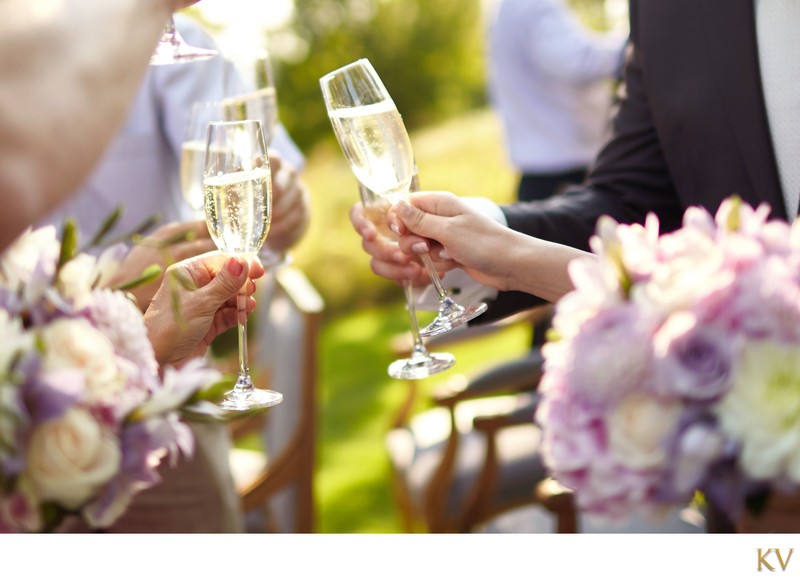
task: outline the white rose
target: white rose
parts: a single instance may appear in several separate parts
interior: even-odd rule
[[[93,327],[87,320],[62,318],[53,322],[43,330],[42,337],[45,347],[43,366],[45,373],[61,369],[74,368],[83,371],[89,400],[98,401],[113,397],[123,389],[125,381],[124,376],[117,364],[113,345],[105,335]]]
[[[607,424],[609,432],[609,449],[623,465],[635,469],[655,468],[663,464],[667,456],[665,441],[675,430],[681,411],[680,403],[674,400],[657,399],[642,393],[634,393],[626,396],[608,416]]]
[[[71,509],[82,506],[94,495],[96,491],[117,473],[121,460],[121,453],[115,437],[105,429],[87,412],[79,409],[69,409],[61,419],[48,420],[33,430],[28,449],[26,475],[35,487],[43,501],[53,501]]]
[[[36,230],[28,229],[14,241],[0,258],[0,281],[11,289],[15,289],[20,286],[25,286],[30,280],[31,275],[37,263],[46,258],[48,264],[54,266],[60,252],[60,244],[57,238],[55,226],[48,225]]]
[[[57,286],[62,295],[73,302],[78,309],[83,308],[91,302],[92,287],[97,275],[95,258],[82,252],[65,264],[59,272]]]

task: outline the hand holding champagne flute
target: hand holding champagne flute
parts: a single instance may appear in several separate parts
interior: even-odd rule
[[[414,173],[414,159],[410,140],[399,112],[381,80],[367,59],[361,59],[321,77],[320,83],[328,114],[338,141],[360,184],[392,202],[407,198]],[[478,316],[488,308],[485,303],[465,308],[456,303],[445,290],[429,255],[425,253],[420,255],[439,297],[439,311],[433,322],[422,329],[421,335],[430,336],[445,332]]]
[[[257,255],[267,236],[271,219],[271,181],[268,157],[259,121],[246,120],[232,122],[218,121],[209,123],[203,180],[206,216],[209,232],[218,249],[226,253],[252,259]],[[250,376],[247,353],[246,300],[243,292],[238,295],[239,323],[239,375],[235,387],[227,393],[220,407],[233,411],[245,411],[256,408],[265,408],[282,402],[282,395],[274,391],[255,388]]]
[[[406,380],[421,379],[445,371],[454,365],[455,359],[451,354],[442,352],[436,353],[429,352],[425,346],[421,337],[415,307],[412,281],[404,280],[403,285],[409,315],[413,346],[411,355],[407,358],[395,360],[388,366],[388,374],[393,378]],[[387,222],[387,214],[392,204],[390,199],[384,198],[360,184],[359,189],[365,216],[375,225],[380,235],[391,240],[397,240],[397,236],[389,228]],[[412,179],[413,189],[416,189],[417,175]]]

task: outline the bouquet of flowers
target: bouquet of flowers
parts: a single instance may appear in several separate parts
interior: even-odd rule
[[[573,490],[578,508],[608,519],[619,519],[635,512],[654,513],[668,507],[686,504],[700,491],[735,518],[762,500],[765,494],[793,489],[800,481],[800,224],[768,219],[770,208],[764,204],[754,210],[735,196],[724,201],[715,217],[699,207],[687,209],[680,230],[660,236],[656,216],[649,216],[644,225],[619,225],[607,217],[600,220],[590,245],[597,258],[574,262],[569,268],[575,290],[558,301],[550,341],[544,346],[545,370],[541,385],[542,401],[537,418],[543,429],[544,460],[556,479]]]
[[[76,251],[74,231],[66,228],[62,243],[57,238],[54,226],[25,232],[0,258],[0,531],[52,531],[66,514],[80,514],[91,527],[107,527],[124,512],[134,494],[160,481],[156,469],[164,457],[173,462],[182,453],[191,457],[194,445],[191,431],[178,415],[179,409],[202,397],[201,393],[220,379],[219,373],[193,361],[178,371],[167,366],[161,377],[141,312],[125,292],[104,287],[125,252],[125,245],[112,246],[97,257]]]

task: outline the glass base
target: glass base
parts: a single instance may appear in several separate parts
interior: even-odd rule
[[[219,404],[219,407],[228,411],[244,411],[264,409],[278,404],[283,401],[283,395],[275,391],[253,388],[248,390],[243,390],[235,389],[227,393]]]
[[[388,369],[389,376],[396,379],[407,380],[423,379],[451,368],[455,363],[455,359],[450,353],[415,353],[410,358],[397,360],[391,363]]]
[[[150,59],[150,65],[164,65],[182,63],[192,61],[203,60],[212,58],[218,55],[217,51],[193,47],[184,43],[180,43],[160,42]]]
[[[425,337],[429,337],[444,333],[464,324],[485,312],[488,307],[486,303],[481,303],[476,306],[471,306],[466,308],[453,304],[447,306],[446,311],[441,310],[435,319],[429,324],[420,330],[420,334]]]

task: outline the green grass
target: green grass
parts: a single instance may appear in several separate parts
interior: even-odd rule
[[[394,357],[391,352],[391,337],[408,332],[405,308],[399,303],[355,312],[332,321],[324,330],[321,342],[320,389],[320,418],[316,488],[318,507],[318,531],[325,533],[393,533],[401,530],[393,500],[389,464],[383,442],[393,416],[408,392],[407,383],[389,378],[385,370]],[[520,324],[486,340],[458,343],[443,349],[454,354],[457,364],[448,371],[421,382],[422,394],[417,406],[420,410],[428,405],[425,392],[446,382],[448,377],[468,375],[490,365],[524,353],[529,339],[528,327]]]
[[[304,178],[312,195],[313,220],[307,236],[293,254],[296,264],[303,269],[327,302],[319,354],[319,418],[316,484],[317,530],[323,533],[391,533],[401,531],[392,495],[389,465],[383,440],[394,413],[406,395],[407,384],[387,377],[386,368],[393,358],[390,339],[409,330],[400,286],[372,274],[360,241],[349,222],[348,211],[357,198],[357,185],[336,143],[323,145],[309,154]],[[484,111],[411,135],[423,188],[449,190],[461,195],[485,195],[499,202],[509,201],[515,180],[506,162],[499,125],[492,112]],[[460,343],[445,349],[456,355],[456,367],[421,383],[422,392],[445,382],[450,375],[465,375],[525,351],[528,340],[528,330],[523,325],[485,342]]]

